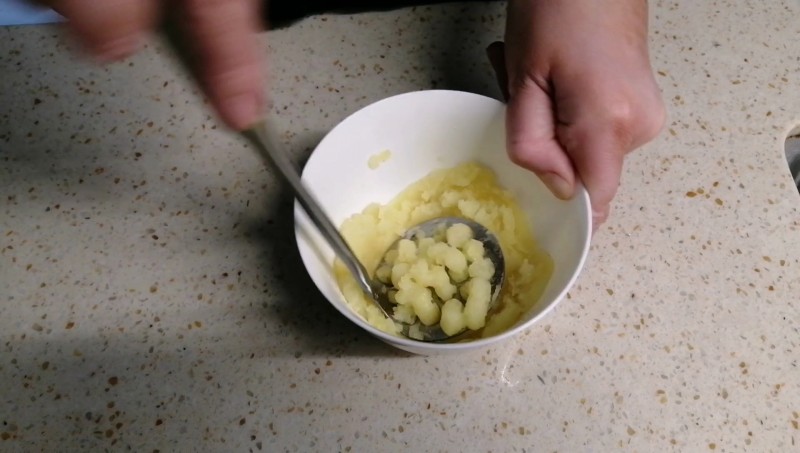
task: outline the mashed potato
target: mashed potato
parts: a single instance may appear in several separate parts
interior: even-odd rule
[[[552,272],[553,266],[551,258],[537,246],[525,216],[509,192],[500,187],[493,172],[486,167],[476,163],[466,163],[453,168],[435,171],[413,184],[386,205],[371,204],[345,221],[341,227],[341,233],[366,268],[377,273],[376,277],[390,280],[397,286],[414,265],[423,266],[411,261],[410,255],[420,247],[419,243],[398,244],[397,255],[392,257],[393,263],[402,262],[406,267],[394,265],[390,270],[379,267],[387,249],[413,226],[438,217],[462,217],[481,223],[497,237],[503,251],[507,273],[502,291],[488,318],[479,311],[468,320],[460,296],[468,301],[471,292],[484,293],[491,290],[487,280],[476,285],[463,284],[472,274],[483,275],[490,271],[481,260],[484,252],[480,242],[453,232],[444,243],[427,243],[424,247],[454,247],[460,250],[461,259],[443,250],[441,259],[465,260],[464,267],[459,263],[452,262],[452,268],[462,271],[449,274],[449,285],[439,276],[431,275],[431,287],[409,286],[402,305],[421,309],[422,317],[415,311],[405,312],[406,320],[419,319],[424,322],[434,320],[454,330],[463,322],[483,337],[494,335],[510,327],[538,301]],[[399,335],[402,327],[384,315],[365,295],[345,267],[337,260],[334,266],[335,276],[345,298],[351,308],[368,322],[381,330]],[[415,273],[423,276],[425,269],[416,269]],[[458,296],[452,287],[461,287]]]
[[[485,254],[483,243],[473,237],[473,230],[466,223],[455,223],[447,227],[442,223],[432,234],[419,230],[412,237],[400,239],[392,250],[386,253],[385,258],[375,272],[375,277],[390,288],[388,297],[395,305],[392,318],[407,324],[414,324],[418,321],[427,327],[439,324],[444,333],[450,336],[456,335],[466,329],[477,330],[484,327],[492,298],[491,280],[495,273],[495,264]]]

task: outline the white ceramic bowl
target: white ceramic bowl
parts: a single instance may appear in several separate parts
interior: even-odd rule
[[[591,230],[591,211],[588,196],[582,186],[571,201],[562,201],[553,196],[535,175],[518,167],[508,159],[505,146],[504,104],[488,97],[458,91],[432,90],[397,95],[372,104],[352,114],[327,134],[312,154],[303,172],[302,179],[337,226],[372,202],[386,203],[411,184],[436,169],[451,167],[474,159],[493,169],[498,175],[500,184],[511,191],[529,217],[537,241],[554,259],[554,272],[540,301],[515,326],[495,336],[470,342],[451,344],[428,343],[392,336],[371,326],[348,307],[333,276],[332,269],[334,254],[299,205],[295,204],[296,239],[303,262],[314,283],[335,308],[356,324],[380,339],[402,350],[422,354],[470,350],[498,343],[519,334],[539,320],[563,298],[582,268],[588,252]],[[369,158],[388,148],[392,156],[375,170],[366,165]]]

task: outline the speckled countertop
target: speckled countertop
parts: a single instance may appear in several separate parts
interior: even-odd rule
[[[481,352],[429,358],[398,353],[358,330],[321,299],[303,270],[293,243],[290,196],[277,178],[208,114],[194,88],[157,41],[128,62],[99,69],[71,54],[54,27],[0,28],[0,450],[283,451],[799,451],[800,444],[800,200],[783,156],[783,139],[800,121],[799,5],[788,1],[653,1],[651,13],[653,62],[671,114],[665,134],[630,157],[612,219],[596,237],[587,267],[567,299],[540,324],[515,341]],[[300,163],[327,130],[357,108],[392,94],[435,86],[498,95],[482,48],[502,34],[503,12],[501,4],[472,4],[310,19],[262,38],[272,52],[272,89],[280,114],[291,120],[289,142]]]

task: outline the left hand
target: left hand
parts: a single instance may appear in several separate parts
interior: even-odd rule
[[[611,2],[598,2],[594,0],[509,0],[505,43],[493,43],[487,50],[507,100],[507,150],[512,161],[536,173],[557,197],[567,199],[574,195],[576,182],[579,178],[590,194],[595,228],[607,218],[611,202],[618,188],[625,154],[653,139],[662,128],[665,120],[664,106],[650,66],[647,43],[647,4],[645,0],[619,0]]]

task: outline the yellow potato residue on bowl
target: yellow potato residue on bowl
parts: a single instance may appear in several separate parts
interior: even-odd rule
[[[450,216],[463,217],[481,223],[498,238],[505,258],[506,276],[502,291],[483,328],[478,333],[479,337],[490,337],[512,327],[524,313],[532,309],[540,298],[553,271],[553,262],[549,255],[537,245],[524,213],[510,193],[499,185],[493,171],[482,164],[470,162],[451,168],[435,171],[408,187],[386,205],[370,204],[363,211],[348,218],[341,226],[341,233],[366,268],[373,274],[386,250],[411,227],[434,218]],[[337,260],[334,264],[335,277],[350,308],[372,325],[386,332],[399,335],[400,326],[385,317],[375,304],[367,299],[345,267]]]
[[[387,161],[391,158],[391,151],[387,149],[369,157],[367,164],[370,169],[374,170]]]

